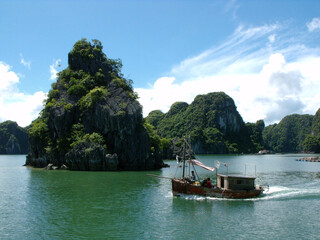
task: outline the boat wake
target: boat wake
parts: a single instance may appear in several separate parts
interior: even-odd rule
[[[255,198],[239,199],[235,199],[219,198],[191,195],[182,194],[178,197],[188,200],[203,201],[207,200],[210,201],[258,201],[279,200],[287,200],[298,199],[319,198],[320,194],[320,190],[319,186],[317,189],[314,185],[312,188],[295,188],[280,186],[271,186],[260,196]]]
[[[273,186],[269,188],[269,191],[265,191],[261,196],[261,197],[254,200],[278,200],[297,199],[305,199],[309,198],[318,197],[320,196],[320,188],[314,188],[316,187],[308,188],[297,188],[278,186]]]

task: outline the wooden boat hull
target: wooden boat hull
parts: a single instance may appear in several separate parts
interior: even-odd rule
[[[237,199],[252,198],[257,197],[263,192],[263,188],[261,187],[256,188],[251,190],[237,190],[223,189],[215,187],[213,188],[209,188],[194,184],[192,184],[181,179],[177,179],[176,178],[172,179],[172,192],[174,196],[178,196],[181,194],[198,195],[202,196],[206,196],[220,198],[230,198]]]

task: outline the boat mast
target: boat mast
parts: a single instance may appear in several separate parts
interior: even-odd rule
[[[185,176],[185,166],[186,152],[186,140],[184,136],[184,145],[183,150],[184,148],[183,153],[183,175],[182,177],[184,180]]]
[[[218,188],[218,167],[216,165],[216,185]]]

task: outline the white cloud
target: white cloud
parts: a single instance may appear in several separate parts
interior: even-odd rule
[[[261,67],[261,64],[267,62],[265,55],[270,52],[267,47],[269,42],[267,35],[275,31],[280,26],[276,25],[266,25],[259,27],[245,29],[241,26],[237,28],[233,35],[222,44],[221,45],[207,50],[194,57],[184,60],[172,69],[171,73],[177,77],[182,78],[194,77],[195,76],[212,75],[225,71],[225,72],[241,70],[243,73],[246,72],[252,71],[252,68]],[[259,45],[256,41],[263,41],[263,43],[259,42]],[[225,69],[227,65],[229,69]]]
[[[24,55],[20,54],[20,63],[26,67],[30,70],[31,68],[31,61],[26,61],[23,56]]]
[[[61,59],[56,60],[51,66],[50,64],[50,80],[56,80],[58,71],[56,68],[60,66]]]
[[[196,95],[219,91],[223,91],[234,99],[238,110],[246,122],[254,122],[262,118],[268,124],[280,121],[285,115],[296,113],[301,114],[305,113],[314,114],[320,106],[320,55],[317,49],[309,49],[298,41],[288,42],[290,41],[280,42],[280,36],[275,45],[270,48],[270,36],[278,37],[280,26],[274,25],[248,29],[238,28],[235,32],[224,44],[207,50],[194,57],[184,60],[173,68],[169,75],[159,78],[150,89],[136,89],[140,97],[140,102],[143,106],[145,116],[152,110],[159,109],[166,113],[175,101],[183,101],[191,103]]]
[[[157,80],[152,87],[152,89],[144,89],[140,88],[134,90],[138,92],[139,97],[139,101],[143,106],[143,111],[146,116],[151,110],[159,109],[163,111],[167,111],[174,102],[179,101],[185,101],[190,102],[194,96],[190,88],[194,87],[188,82],[184,82],[183,84],[179,84],[175,83],[175,77],[162,77]]]
[[[230,12],[233,20],[236,20],[237,18],[237,12],[240,6],[237,2],[237,0],[229,0],[231,1],[227,2],[225,9],[225,13],[226,13]]]
[[[309,31],[310,32],[311,32],[317,29],[320,29],[320,18],[312,18],[314,19],[310,22],[309,22],[306,24]]]
[[[19,76],[14,72],[10,70],[11,68],[10,66],[2,62],[0,62],[0,96],[3,96],[10,93],[13,89],[16,83],[17,84],[19,81]]]
[[[0,61],[0,122],[7,120],[15,121],[21,126],[26,126],[32,122],[36,118],[43,107],[42,103],[45,98],[45,93],[40,91],[33,94],[29,94],[21,93],[17,87],[17,85],[19,82],[19,74],[12,71],[10,66]]]
[[[273,34],[269,36],[268,38],[270,42],[270,43],[274,43],[276,39],[276,34]]]

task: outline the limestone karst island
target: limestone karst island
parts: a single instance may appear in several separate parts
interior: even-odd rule
[[[244,123],[232,98],[223,92],[216,92],[196,96],[192,103],[178,102],[173,104],[168,112],[164,113],[159,110],[152,111],[144,120],[142,114],[142,107],[138,101],[138,97],[132,86],[132,80],[126,79],[121,72],[122,62],[118,59],[110,59],[102,51],[103,47],[100,41],[96,40],[89,41],[83,39],[75,43],[68,56],[68,67],[60,72],[56,81],[49,92],[43,109],[38,117],[29,127],[22,128],[12,121],[0,122],[0,154],[27,154],[26,165],[40,168],[44,167],[58,169],[102,171],[137,170],[149,170],[160,169],[165,165],[162,159],[175,159],[177,155],[182,155],[182,140],[185,136],[189,137],[193,152],[197,154],[210,154],[274,152],[280,153],[309,152],[320,152],[320,132],[319,128],[320,110],[314,115],[303,115],[293,114],[285,117],[277,124],[266,126],[263,120],[259,120],[255,123]]]
[[[27,157],[26,165],[37,167],[44,167],[50,164],[57,167],[66,166],[71,170],[148,170],[161,168],[163,163],[157,147],[152,147],[147,131],[143,124],[142,107],[137,100],[137,97],[133,90],[130,80],[125,79],[121,73],[121,61],[108,58],[103,52],[101,42],[96,40],[89,42],[83,39],[75,43],[68,56],[68,67],[59,73],[56,83],[53,83],[40,116],[32,124],[29,131],[30,152]]]

